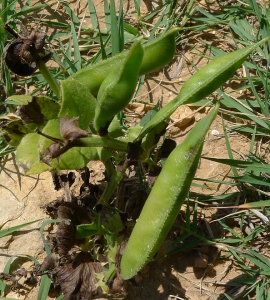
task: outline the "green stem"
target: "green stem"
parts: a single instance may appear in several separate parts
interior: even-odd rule
[[[122,171],[120,171],[114,170],[114,171],[103,193],[98,202],[98,203],[103,204],[107,204],[110,199],[112,196],[119,183],[123,177],[126,169],[124,167]]]
[[[82,138],[75,142],[74,143],[75,146],[84,147],[104,147],[108,149],[116,151],[127,152],[128,144],[128,142],[116,140],[111,140],[105,137],[88,137],[86,138]]]
[[[57,81],[53,76],[42,59],[38,59],[37,62],[38,67],[40,72],[43,76],[49,85],[51,89],[55,94],[58,99],[60,99],[60,89],[59,85]]]
[[[110,158],[105,161],[103,161],[104,165],[105,165],[106,173],[106,178],[110,179],[110,177],[111,179],[115,170],[114,165],[112,163]]]
[[[128,144],[127,142],[115,140],[110,140],[106,138],[96,137],[82,138],[69,143],[64,143],[64,141],[57,139],[55,139],[43,134],[39,131],[35,131],[37,132],[61,145],[62,145],[62,147],[52,153],[52,158],[55,158],[61,155],[70,149],[74,147],[103,147],[113,151],[127,152]]]

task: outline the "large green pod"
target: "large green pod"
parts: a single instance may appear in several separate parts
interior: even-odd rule
[[[139,74],[140,76],[149,73],[156,71],[160,69],[169,63],[173,58],[175,53],[176,45],[175,38],[177,33],[181,28],[177,27],[171,29],[163,35],[155,40],[143,46],[144,50],[144,55]],[[125,59],[129,52],[129,50],[126,50],[112,57],[89,66],[79,71],[70,77],[80,82],[81,84],[86,86],[94,96],[97,96],[100,86],[105,78],[107,77],[109,72],[118,64]]]
[[[182,104],[194,103],[206,97],[215,91],[234,75],[235,72],[244,62],[253,50],[254,50],[259,46],[269,40],[270,36],[255,44],[218,57],[214,59],[188,79],[184,84],[179,94],[165,106],[157,112],[151,120],[145,126],[137,139],[140,140],[150,131],[160,123],[168,119],[175,110]]]
[[[176,218],[182,205],[186,198],[197,168],[203,146],[205,136],[218,111],[219,105],[217,104],[215,108],[204,118],[198,122],[190,132],[182,143],[175,148],[166,161],[164,166],[153,187],[134,228],[128,242],[121,261],[120,270],[120,274],[123,279],[129,279],[135,275],[143,267],[151,260],[160,247],[166,237]]]
[[[107,130],[109,124],[117,113],[124,109],[131,99],[135,91],[138,79],[139,73],[140,68],[144,54],[144,51],[141,45],[141,41],[139,38],[132,46],[130,50],[124,60],[114,67],[105,79],[101,85],[97,96],[97,100],[95,114],[94,123],[96,131],[102,131]]]

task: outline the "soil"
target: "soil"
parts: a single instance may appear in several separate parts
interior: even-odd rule
[[[214,247],[197,246],[199,247],[151,262],[136,279],[137,283],[128,283],[128,293],[126,297],[122,296],[115,297],[109,296],[100,299],[172,300],[185,296],[189,299],[222,299],[222,295],[233,288],[229,281],[241,274],[231,259],[222,257],[228,253],[224,249],[220,251]],[[15,254],[31,255],[41,262],[46,256],[39,229],[45,220],[49,219],[44,210],[45,205],[63,194],[62,190],[56,192],[50,173],[44,173],[38,176],[25,176],[16,165],[14,155],[10,156],[1,162],[0,177],[0,224],[7,228],[35,220],[36,222],[13,234],[0,239],[0,270],[4,270],[7,261]],[[139,96],[139,100],[150,104],[134,103],[130,104],[125,112],[131,122],[136,122],[143,115],[159,100],[164,105],[174,98],[181,88],[182,83],[194,73],[194,66],[199,69],[207,63],[207,59],[202,59],[197,54],[205,49],[198,47],[191,49],[183,47],[178,53],[174,61],[168,68],[147,77],[146,82]],[[202,158],[195,177],[200,179],[200,187],[192,187],[192,191],[212,195],[219,195],[234,191],[234,187],[230,188],[217,183],[208,183],[207,179],[223,180],[232,173],[228,166],[213,162]],[[179,143],[196,122],[207,113],[208,108],[200,109],[190,106],[180,107],[173,115],[169,127],[169,136]],[[228,158],[221,117],[219,115],[212,125],[205,141],[203,156],[219,158]],[[201,40],[220,48],[225,51],[231,51],[230,41],[222,31],[218,32],[213,29],[202,34],[195,35],[189,39],[189,43],[199,44]],[[242,159],[249,153],[250,139],[243,135],[228,132],[230,143],[235,159]],[[57,9],[49,7],[42,11],[39,16],[43,18],[66,22],[67,17],[59,1]],[[36,299],[39,287],[38,284],[25,291],[10,290],[6,297],[20,299]],[[88,15],[83,16],[87,9],[87,0],[67,2],[80,18],[85,17],[83,25],[87,27],[91,23]],[[91,163],[87,166],[92,170],[91,183],[98,185],[103,178],[104,167],[102,163]],[[216,209],[199,208],[198,212],[202,221],[201,227],[212,220],[212,215],[217,213]],[[13,259],[11,271],[23,266],[29,269],[33,264],[29,258],[25,256]],[[142,14],[150,10],[152,5],[158,5],[158,2],[144,1],[141,8]],[[257,154],[267,160],[269,154],[265,146],[257,146]],[[223,236],[219,226],[214,221],[211,225],[211,230],[215,236]],[[78,176],[71,190],[74,195],[78,194],[81,182]],[[242,97],[242,94],[233,92],[232,87],[238,83],[232,82],[226,88],[226,93],[232,93],[236,97]],[[100,20],[102,25],[103,2],[94,1],[96,5],[96,10],[101,16]],[[127,1],[124,8],[130,13],[135,12],[132,1]],[[236,124],[239,120],[228,119],[225,114],[226,126]],[[171,78],[181,60],[181,69],[176,78]],[[186,207],[182,208],[180,215],[184,216]],[[50,229],[46,227],[44,233],[45,237]],[[205,5],[203,0],[198,5]],[[216,8],[214,1],[212,9]],[[55,299],[53,296],[47,299]]]

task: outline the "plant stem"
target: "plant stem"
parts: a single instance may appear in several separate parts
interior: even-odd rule
[[[122,171],[118,171],[115,169],[103,193],[98,202],[100,204],[108,204],[108,202],[113,194],[119,183],[123,177],[125,173],[125,169],[124,167]]]
[[[128,144],[127,142],[115,140],[110,140],[106,138],[96,137],[83,138],[67,143],[64,141],[50,137],[47,135],[45,135],[38,130],[36,130],[36,132],[54,141],[63,147],[53,151],[51,158],[55,158],[61,155],[70,149],[74,147],[103,147],[113,151],[127,152]]]
[[[105,161],[103,161],[104,165],[105,165],[106,173],[106,178],[110,179],[113,176],[115,169],[112,163],[110,158]]]
[[[51,89],[55,94],[58,99],[60,99],[60,89],[59,85],[57,81],[53,76],[42,59],[38,59],[37,62],[38,67],[40,71],[40,72],[43,76],[49,85]]]
[[[116,140],[111,140],[105,137],[88,137],[86,138],[82,138],[75,142],[74,143],[75,146],[84,147],[104,147],[110,150],[125,152],[127,152],[128,146],[128,142]]]

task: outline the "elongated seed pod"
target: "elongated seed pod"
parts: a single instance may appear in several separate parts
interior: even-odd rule
[[[256,49],[256,48],[270,39],[270,36],[253,45],[243,48],[216,58],[209,63],[197,72],[185,82],[179,94],[171,101],[154,115],[150,122],[148,122],[136,140],[141,140],[144,136],[161,122],[169,118],[172,113],[182,104],[193,103],[200,100],[214,92],[228,80],[232,77],[235,72],[247,58],[250,53]]]
[[[169,63],[173,58],[175,53],[176,45],[175,39],[177,32],[181,30],[181,28],[177,27],[171,29],[163,35],[152,42],[143,46],[144,50],[144,57],[141,66],[139,76],[156,71],[160,69]],[[112,57],[97,63],[98,64],[91,65],[81,70],[70,77],[75,79],[87,87],[94,96],[97,96],[100,86],[103,81],[108,75],[108,73],[128,55],[129,50],[126,50]]]
[[[218,111],[219,105],[217,104],[215,108],[204,118],[197,123],[187,136],[183,142],[174,149],[167,159],[163,168],[152,189],[134,228],[128,242],[121,261],[120,274],[123,279],[128,279],[132,277],[151,260],[160,247],[173,224],[187,195],[198,165],[204,141],[205,136],[212,122],[215,118]]]
[[[109,124],[117,113],[124,109],[131,99],[135,91],[138,79],[140,67],[143,59],[144,51],[141,44],[141,38],[140,40],[135,41],[130,50],[124,60],[114,67],[106,78],[101,85],[97,96],[97,100],[94,120],[95,130],[103,132],[107,130]]]

